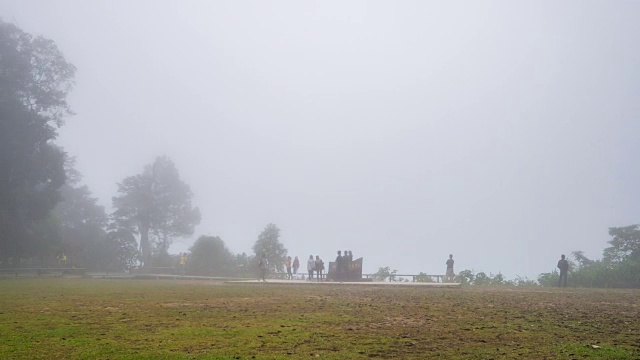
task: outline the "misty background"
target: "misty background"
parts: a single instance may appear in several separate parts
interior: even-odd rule
[[[401,273],[443,274],[448,253],[454,255],[457,271],[464,269],[530,277],[554,269],[560,254],[582,249],[588,257],[599,258],[609,238],[608,227],[638,223],[640,170],[636,163],[640,146],[640,1],[507,2],[337,1],[322,2],[204,1],[29,1],[0,0],[0,17],[30,33],[52,39],[77,70],[76,85],[68,100],[76,115],[68,119],[57,141],[75,159],[87,185],[109,211],[121,179],[138,173],[159,154],[172,158],[203,216],[192,238],[175,242],[170,252],[185,252],[199,235],[219,235],[232,252],[249,252],[261,230],[270,222],[281,228],[281,240],[292,256],[317,255],[332,261],[337,250],[352,250],[355,257],[363,257],[365,274],[387,265]]]

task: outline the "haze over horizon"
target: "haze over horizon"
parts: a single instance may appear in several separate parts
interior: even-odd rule
[[[387,265],[404,273],[443,274],[448,254],[454,254],[457,272],[463,269],[532,277],[553,270],[560,254],[582,249],[589,258],[600,258],[609,238],[607,228],[640,223],[640,168],[633,162],[640,150],[640,2],[626,1],[509,2],[497,1],[455,3],[354,1],[338,2],[188,1],[0,1],[0,17],[29,33],[51,39],[77,68],[76,85],[68,100],[76,115],[67,119],[56,142],[75,158],[84,182],[110,213],[118,182],[138,173],[158,155],[170,156],[194,194],[194,202],[203,217],[192,238],[175,243],[172,252],[186,251],[199,235],[219,235],[233,253],[248,252],[267,223],[276,223],[290,255],[306,259],[310,253],[332,261],[337,250],[352,250],[356,258],[363,256],[365,274]]]

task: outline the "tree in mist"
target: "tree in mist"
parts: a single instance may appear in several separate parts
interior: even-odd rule
[[[473,284],[473,283],[475,279],[475,275],[474,271],[468,269],[464,269],[466,270],[459,271],[457,275],[455,277],[455,281],[462,284]]]
[[[253,249],[257,259],[261,258],[262,254],[265,254],[268,261],[268,270],[272,272],[277,271],[282,272],[284,269],[284,264],[287,254],[287,250],[279,240],[280,234],[280,229],[274,224],[270,222],[259,235],[257,240],[253,247]]]
[[[244,252],[240,254],[236,254],[234,259],[237,271],[237,275],[241,276],[245,276],[249,277],[254,273],[254,269],[252,265],[254,265],[255,257],[247,254]]]
[[[227,248],[223,240],[218,237],[208,236],[201,236],[195,242],[190,249],[190,254],[187,263],[187,269],[188,273],[196,275],[213,276],[227,276],[235,274],[236,268],[233,254]]]
[[[380,267],[376,273],[372,274],[372,278],[377,281],[386,281],[388,278],[388,281],[393,282],[400,280],[395,275],[399,272],[396,270],[391,270],[391,267],[387,266],[388,267]]]
[[[198,209],[192,207],[192,193],[189,186],[180,179],[177,169],[169,158],[160,155],[152,164],[145,167],[142,174],[129,177],[118,184],[118,190],[119,196],[113,197],[113,205],[116,210],[112,215],[116,227],[121,231],[126,230],[139,235],[142,261],[146,267],[150,264],[153,255],[166,255],[168,250],[174,239],[191,235],[195,227],[200,221],[200,213]]]
[[[0,20],[0,253],[2,257],[31,257],[37,255],[44,256],[56,240],[47,228],[54,226],[55,220],[50,217],[50,212],[60,199],[58,189],[65,181],[63,151],[51,143],[57,136],[57,130],[63,123],[64,116],[72,114],[65,98],[72,87],[75,67],[66,60],[53,41],[40,37],[34,37],[15,26]]]
[[[86,267],[92,270],[98,270],[97,266],[107,257],[111,255],[105,248],[107,216],[103,207],[97,204],[97,198],[92,197],[90,190],[86,185],[80,185],[82,176],[74,167],[75,162],[74,158],[68,158],[65,165],[66,181],[59,190],[62,199],[53,210],[53,214],[59,221],[62,241],[61,251],[65,253],[71,264],[82,267]]]
[[[609,229],[609,235],[613,238],[608,241],[610,246],[604,249],[602,259],[595,260],[587,258],[583,251],[572,251],[574,261],[570,261],[569,284],[573,286],[584,287],[611,287],[640,288],[640,225],[631,225],[623,227],[613,227]],[[540,274],[538,278],[541,285],[546,286],[557,286],[558,273],[554,268],[553,272]]]
[[[132,232],[126,229],[117,228],[107,232],[106,240],[102,246],[102,250],[105,256],[98,261],[98,268],[107,271],[128,271],[135,266],[139,258],[139,254],[137,242]]]
[[[611,262],[634,261],[640,261],[640,226],[639,224],[622,227],[613,227],[609,229],[609,234],[613,238],[607,242],[612,246],[605,249],[603,254],[605,261]]]

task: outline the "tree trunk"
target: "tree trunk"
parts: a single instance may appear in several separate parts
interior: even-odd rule
[[[151,245],[149,239],[149,226],[143,225],[139,225],[140,235],[140,248],[142,256],[143,267],[151,266]]]

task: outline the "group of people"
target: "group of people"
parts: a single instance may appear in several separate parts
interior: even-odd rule
[[[291,256],[288,256],[285,261],[285,265],[287,273],[287,280],[291,280],[293,279],[293,275],[296,275],[300,266],[299,258],[296,255],[295,258],[292,263],[292,261]],[[293,271],[292,273],[292,269],[293,267]]]
[[[352,252],[349,250],[345,250],[344,255],[342,255],[342,251],[338,250],[336,259],[335,264],[336,262],[336,280],[342,280],[346,278],[348,273],[349,265],[352,262],[353,258]]]
[[[313,279],[315,272],[318,282],[322,280],[325,268],[324,261],[317,255],[314,259],[313,255],[310,255],[307,264],[309,280]],[[293,259],[288,255],[284,263],[287,272],[286,276],[287,280],[292,280],[297,273],[300,266],[300,262],[297,256]],[[260,272],[260,276],[259,280],[266,281],[266,276],[268,269],[268,261],[266,256],[263,252],[258,262],[258,268]]]
[[[325,268],[325,264],[318,254],[315,257],[311,254],[307,262],[308,279],[313,281],[315,273],[315,278],[318,282],[323,280]],[[338,257],[336,260],[338,278],[342,278],[348,268],[348,264],[352,261],[353,257],[351,250],[344,251],[344,257],[341,251],[338,251]],[[287,280],[292,280],[297,273],[301,263],[296,255],[292,261],[291,256],[287,256],[284,264],[287,272],[286,277]]]
[[[308,278],[310,281],[314,279],[314,273],[317,281],[322,281],[323,275],[325,268],[324,262],[319,255],[314,256],[310,254],[307,264]],[[338,250],[336,260],[336,279],[341,280],[345,278],[351,261],[354,259],[351,250],[346,250],[343,256],[342,251]],[[558,283],[558,286],[567,286],[567,277],[569,265],[564,253],[558,262],[557,266],[560,271]],[[293,276],[297,274],[300,267],[300,262],[297,256],[292,260],[291,256],[288,256],[285,261],[285,265],[287,272],[287,279],[292,280]],[[455,277],[454,270],[454,264],[453,255],[450,253],[449,258],[446,262],[446,267],[445,282],[453,282]],[[265,281],[267,269],[267,262],[266,255],[262,254],[258,264],[262,280]],[[185,260],[185,253],[180,259],[181,268],[183,268]]]
[[[313,280],[314,273],[315,271],[317,281],[322,281],[323,275],[325,268],[324,262],[319,255],[316,255],[315,260],[313,256],[314,255],[310,255],[307,264],[308,277],[309,281]]]

